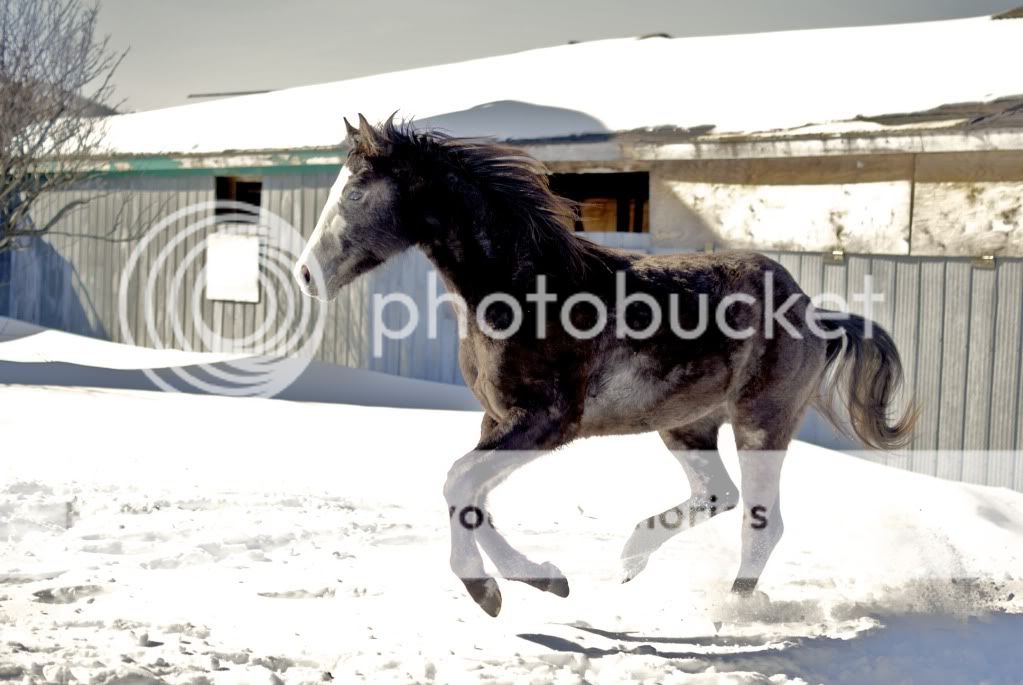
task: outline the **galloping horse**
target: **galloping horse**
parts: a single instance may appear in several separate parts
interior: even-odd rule
[[[350,152],[294,273],[304,293],[328,300],[349,282],[410,247],[419,248],[433,262],[449,291],[463,300],[466,326],[458,357],[464,380],[485,409],[478,446],[453,464],[443,489],[450,515],[451,566],[475,601],[491,616],[501,611],[499,584],[484,571],[482,549],[501,575],[565,597],[568,581],[551,562],[535,563],[516,551],[493,526],[487,511],[487,494],[513,471],[538,456],[582,437],[657,431],[689,477],[690,498],[659,516],[674,516],[682,525],[655,527],[646,518],[637,525],[622,554],[626,581],[644,569],[650,555],[672,536],[743,502],[740,565],[732,590],[751,594],[783,530],[778,491],[783,455],[807,408],[814,405],[840,429],[844,423],[832,400],[842,397],[851,430],[866,446],[889,450],[908,442],[915,414],[911,411],[894,422],[889,414],[903,373],[894,341],[881,328],[858,316],[816,309],[784,267],[755,253],[637,255],[600,246],[572,234],[575,206],[551,192],[544,167],[519,149],[474,139],[459,139],[388,121],[376,128],[360,115],[358,129],[346,122]],[[741,471],[741,492],[731,480],[717,451],[718,429],[725,422],[733,426]],[[566,297],[561,316],[545,316],[553,292]],[[788,304],[776,313],[768,307],[773,300]]]

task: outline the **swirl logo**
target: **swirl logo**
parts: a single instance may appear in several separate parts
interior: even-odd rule
[[[193,204],[165,217],[148,230],[131,253],[120,278],[118,304],[119,324],[124,341],[135,346],[143,336],[148,347],[220,354],[201,356],[200,363],[159,369],[143,368],[147,377],[163,391],[199,391],[212,394],[253,397],[273,397],[287,388],[306,370],[323,339],[326,309],[323,302],[301,296],[290,273],[305,244],[301,232],[280,216],[247,204],[228,200]],[[204,300],[208,299],[210,248],[214,243],[234,242],[234,257],[229,253],[227,270],[237,267],[239,243],[244,246],[242,251],[258,260],[258,276],[252,272],[254,298],[230,303],[233,317],[240,320],[244,307],[258,307],[261,315],[244,317],[253,330],[237,324],[212,327],[204,318]],[[312,277],[321,289],[324,275],[312,264]],[[242,271],[253,267],[242,258]]]

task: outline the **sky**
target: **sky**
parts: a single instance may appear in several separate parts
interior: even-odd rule
[[[383,2],[332,0],[101,0],[100,28],[117,50],[130,50],[116,75],[117,99],[123,111],[136,111],[196,102],[186,96],[195,93],[275,89],[337,80],[580,41],[664,32],[676,37],[909,22],[987,15],[1007,10],[1023,0],[603,0],[521,0],[490,2],[483,0],[387,0]]]

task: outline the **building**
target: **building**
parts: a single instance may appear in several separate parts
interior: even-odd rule
[[[176,209],[215,199],[253,202],[281,216],[308,235],[344,155],[342,116],[382,120],[393,112],[458,135],[487,136],[515,142],[548,164],[556,189],[584,204],[577,228],[602,242],[645,251],[749,248],[766,251],[791,269],[806,290],[847,293],[867,274],[887,298],[875,316],[893,332],[906,358],[910,388],[925,402],[916,449],[1023,449],[1021,357],[1023,310],[1023,72],[1018,68],[1023,19],[1011,12],[1003,16],[916,24],[677,39],[658,36],[598,41],[111,117],[96,165],[102,175],[79,190],[49,199],[40,217],[79,197],[93,200],[36,248],[7,257],[11,285],[0,291],[0,314],[121,340],[117,309],[119,276],[141,231]],[[448,321],[438,338],[389,343],[382,357],[369,354],[367,304],[372,293],[393,289],[414,293],[428,266],[419,256],[408,256],[353,287],[334,305],[319,356],[325,361],[456,383],[454,320]],[[202,301],[199,314],[217,333],[251,331],[267,314],[264,302]],[[951,476],[1023,486],[1023,466],[993,474],[971,474],[960,464]],[[129,315],[135,341],[152,344],[140,311]],[[198,328],[185,313],[184,343],[202,348]],[[195,245],[186,239],[171,258],[182,259]],[[173,326],[169,316],[157,323],[166,334]],[[937,458],[919,469],[941,471]]]

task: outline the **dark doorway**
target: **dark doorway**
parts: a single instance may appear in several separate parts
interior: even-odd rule
[[[575,231],[620,232],[649,232],[649,174],[645,172],[623,172],[619,173],[556,173],[550,175],[551,188],[556,193],[578,203]]]
[[[232,221],[249,221],[254,222],[258,220],[260,210],[262,183],[260,178],[228,176],[222,176],[215,179],[215,186],[217,205],[215,212],[216,216],[221,217],[233,215]],[[227,202],[237,202],[246,206],[240,208],[232,206]]]

